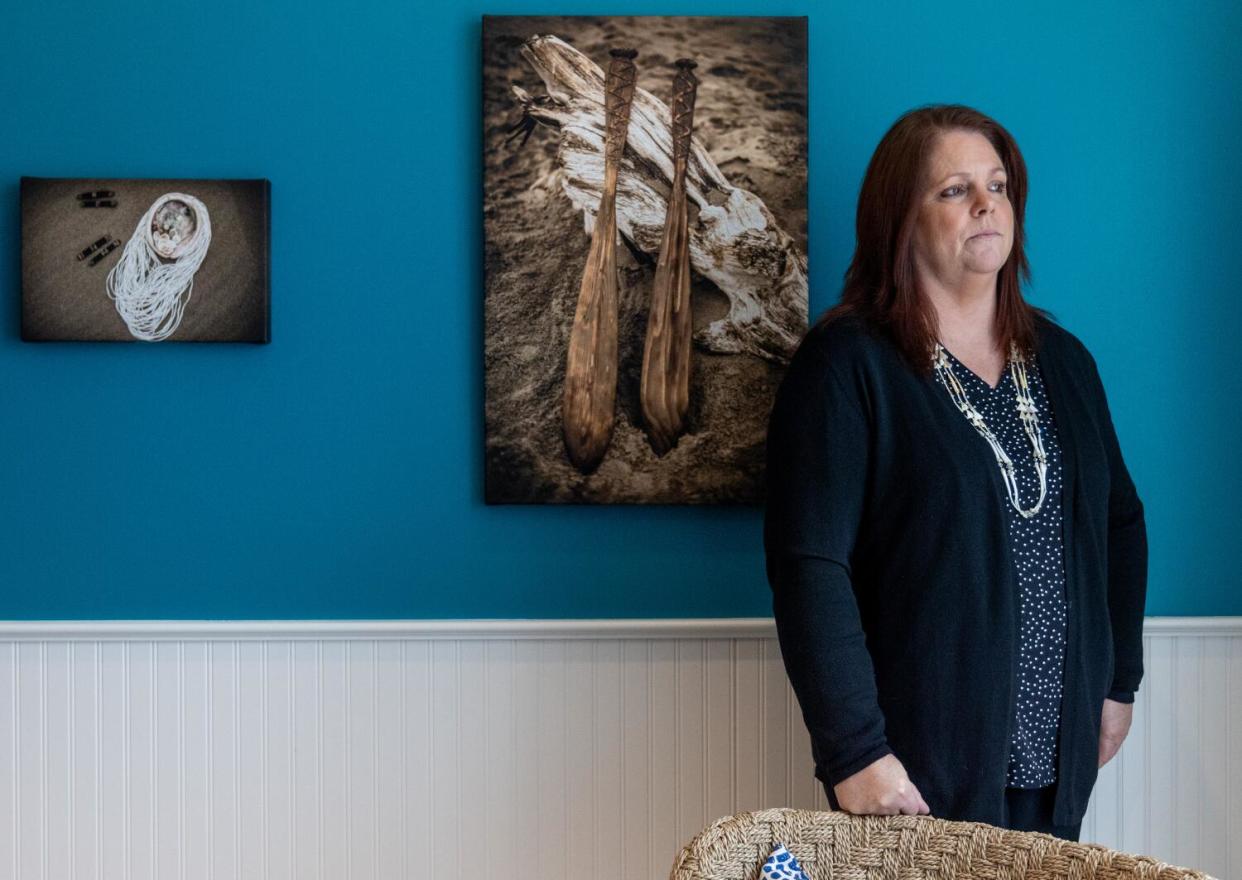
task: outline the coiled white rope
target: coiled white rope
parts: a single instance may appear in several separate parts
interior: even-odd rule
[[[194,275],[202,263],[211,240],[211,224],[206,206],[194,196],[175,192],[159,196],[143,216],[117,263],[107,276],[107,292],[133,336],[146,341],[160,341],[176,331],[192,292]]]

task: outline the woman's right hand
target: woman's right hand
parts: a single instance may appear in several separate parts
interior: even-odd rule
[[[903,765],[895,755],[888,754],[838,783],[833,790],[841,809],[846,812],[858,815],[907,815],[930,814],[930,809],[913,783],[909,778]]]

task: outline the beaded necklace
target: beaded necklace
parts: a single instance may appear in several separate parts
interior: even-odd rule
[[[1012,461],[979,412],[970,402],[960,381],[953,371],[944,348],[937,340],[933,357],[933,364],[941,381],[960,410],[992,447],[1003,476],[1010,502],[1021,516],[1030,518],[1038,514],[1046,494],[1047,460],[1039,430],[1038,414],[1027,384],[1024,356],[1015,343],[1011,342],[1010,370],[1016,392],[1015,405],[1031,444],[1040,486],[1039,498],[1032,508],[1022,509]]]

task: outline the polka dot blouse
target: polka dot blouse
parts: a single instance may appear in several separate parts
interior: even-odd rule
[[[1062,540],[1061,457],[1056,428],[1037,361],[1026,363],[1027,383],[1037,411],[1042,442],[1048,460],[1046,493],[1040,512],[1030,519],[1020,516],[1006,494],[1002,502],[1007,515],[1011,552],[1017,571],[1020,622],[1017,718],[1008,771],[1007,787],[1030,788],[1049,786],[1056,781],[1057,746],[1062,694],[1067,622]],[[951,354],[945,354],[970,400],[1014,463],[1020,505],[1027,510],[1039,499],[1039,484],[1031,445],[1015,406],[1016,391],[1008,362],[994,390]],[[992,447],[979,435],[980,450],[994,463]]]

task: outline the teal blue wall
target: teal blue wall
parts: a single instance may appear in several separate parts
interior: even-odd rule
[[[0,499],[0,618],[339,618],[752,616],[770,613],[757,508],[483,506],[479,80],[481,13],[618,12],[617,3],[560,6],[364,0],[357,4],[270,2],[167,3],[137,0],[91,7],[52,0],[14,4],[5,15],[0,145]],[[1239,478],[1238,234],[1242,5],[1121,3],[955,4],[945,13],[924,2],[634,4],[623,11],[647,14],[809,14],[812,312],[833,304],[851,251],[854,199],[870,150],[901,111],[932,100],[970,103],[1002,120],[1024,148],[1032,178],[1028,231],[1035,278],[1029,298],[1051,310],[1096,353],[1128,463],[1147,507],[1151,553],[1149,615],[1242,614],[1237,562]],[[18,177],[23,176],[266,177],[272,181],[273,342],[270,346],[25,344],[19,341]],[[401,260],[377,259],[372,226],[404,208],[392,240]]]

